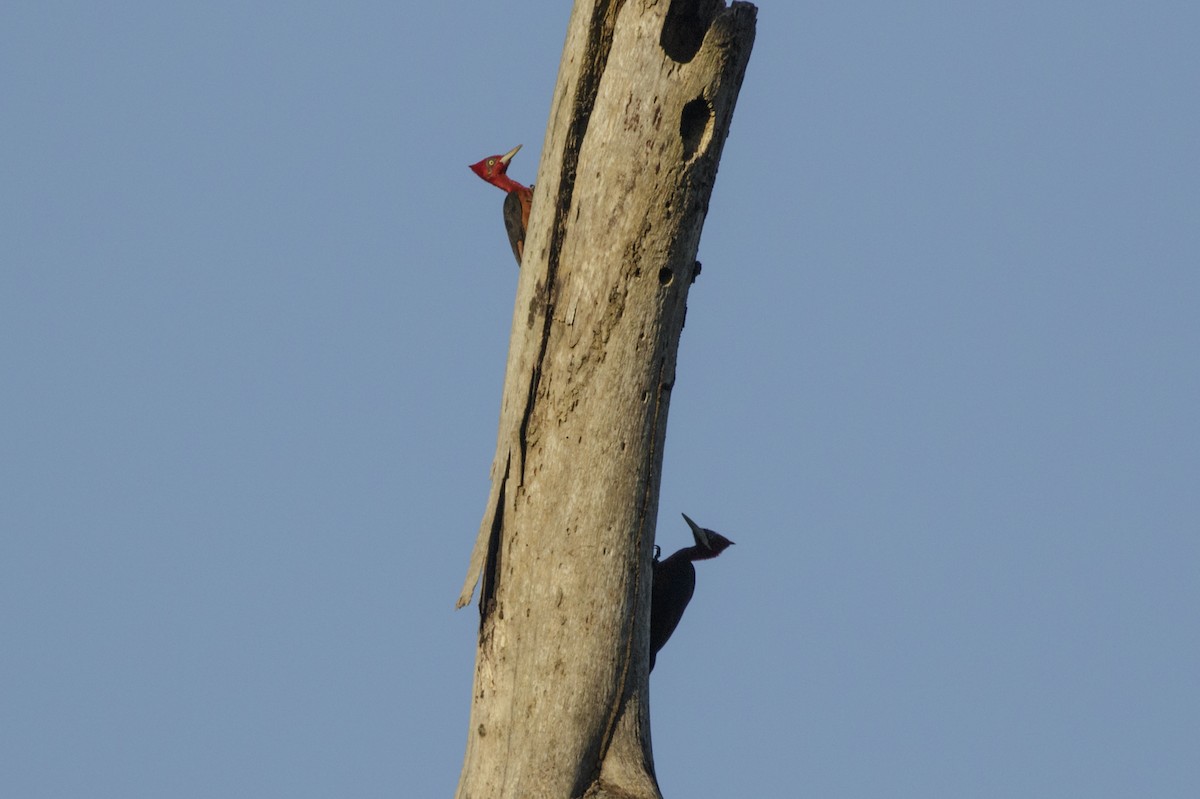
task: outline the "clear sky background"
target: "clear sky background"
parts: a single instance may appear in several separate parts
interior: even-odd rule
[[[672,400],[658,536],[666,550],[690,543],[681,510],[738,542],[722,559],[700,565],[697,596],[652,677],[653,743],[666,797],[1196,797],[1200,791],[1200,9],[1194,2],[830,3],[762,2],[757,38],[707,219]],[[0,9],[0,789],[4,797],[450,797],[457,781],[466,737],[478,611],[453,611],[486,496],[517,273],[501,222],[502,195],[469,172],[466,164],[524,142],[511,174],[533,180],[569,12],[569,3],[92,3],[9,0]]]

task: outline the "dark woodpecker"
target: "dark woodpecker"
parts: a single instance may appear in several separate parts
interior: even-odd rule
[[[525,235],[530,213],[532,200],[532,187],[527,187],[508,177],[506,173],[511,160],[523,145],[518,145],[503,155],[490,156],[468,167],[480,178],[506,192],[506,196],[503,207],[504,220],[514,255],[519,266],[522,260]]]
[[[658,560],[657,547],[653,568],[650,629],[650,671],[654,668],[656,656],[675,630],[694,592],[696,576],[693,561],[715,558],[734,543],[720,534],[699,526],[684,513],[684,519],[691,529],[696,545],[678,550],[663,561]]]

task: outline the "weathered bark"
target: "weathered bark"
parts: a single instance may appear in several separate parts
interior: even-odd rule
[[[573,799],[581,797],[659,797],[651,756],[647,687],[650,568],[668,406],[695,257],[717,167],[754,37],[755,6],[721,1],[577,0],[571,18],[543,150],[518,286],[490,494],[459,606],[468,603],[481,577],[481,626],[467,748],[457,799]]]

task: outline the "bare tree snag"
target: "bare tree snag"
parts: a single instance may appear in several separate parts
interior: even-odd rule
[[[516,298],[492,485],[459,606],[469,602],[480,579],[481,626],[466,754],[457,799],[661,798],[654,775],[647,700],[648,626],[652,550],[666,423],[678,345],[703,222],[754,36],[756,7],[712,0],[577,0],[571,17],[541,158]]]

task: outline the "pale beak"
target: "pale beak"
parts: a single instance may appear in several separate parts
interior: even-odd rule
[[[709,541],[706,529],[699,526],[685,514],[681,514],[691,529],[696,542],[702,546],[709,548]]]
[[[519,144],[500,158],[500,162],[507,165],[520,149],[523,145]]]

